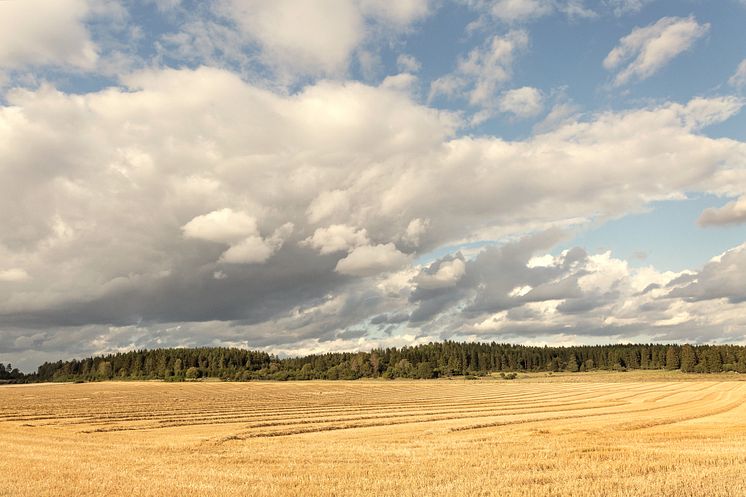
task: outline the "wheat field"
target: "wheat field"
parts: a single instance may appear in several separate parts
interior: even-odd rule
[[[136,382],[11,386],[0,389],[0,496],[303,496],[543,496],[716,497],[746,496],[746,382],[705,380],[669,381],[665,378],[589,375],[550,378],[544,376],[510,381],[391,381],[255,383],[178,383]]]

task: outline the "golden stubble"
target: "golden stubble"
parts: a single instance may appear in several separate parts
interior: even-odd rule
[[[118,382],[84,384],[51,384],[0,388],[0,496],[274,496],[421,496],[426,495],[536,497],[552,496],[717,497],[746,496],[746,383],[727,378],[649,373],[625,374],[537,375],[513,381],[479,380],[246,383],[198,383]]]

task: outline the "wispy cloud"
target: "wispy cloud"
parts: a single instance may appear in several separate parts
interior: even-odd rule
[[[728,83],[732,86],[738,88],[743,88],[746,84],[746,59],[744,59],[738,66],[735,73],[729,78]]]
[[[706,34],[710,28],[709,23],[699,24],[694,17],[683,18],[673,17],[664,17],[655,23],[645,27],[635,29],[628,35],[622,38],[619,43],[607,56],[603,62],[604,69],[617,71],[613,81],[615,86],[620,86],[636,80],[644,80],[653,75],[677,56],[692,47],[695,42]]]
[[[505,113],[509,113],[522,118],[532,117],[540,113],[543,108],[543,95],[538,89],[531,87],[523,87],[510,90],[501,95],[498,104],[499,110]]]
[[[444,96],[451,99],[466,99],[471,106],[481,108],[475,117],[477,121],[481,121],[493,114],[498,102],[498,89],[511,79],[516,56],[527,49],[530,41],[527,32],[523,30],[512,30],[503,36],[494,36],[487,40],[482,46],[475,48],[458,61],[457,68],[454,72],[438,78],[431,83],[428,100],[432,101],[439,96]]]

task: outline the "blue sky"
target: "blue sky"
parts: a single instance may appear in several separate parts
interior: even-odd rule
[[[701,212],[707,208],[721,207],[727,202],[723,199],[706,195],[695,195],[685,200],[654,202],[646,212],[626,215],[620,219],[609,221],[598,227],[589,227],[572,240],[567,246],[578,245],[586,247],[595,252],[610,250],[615,254],[627,260],[633,265],[651,265],[662,270],[679,271],[704,265],[713,255],[717,255],[743,242],[746,237],[746,229],[741,225],[719,227],[715,229],[702,227],[696,224]]]
[[[0,209],[0,360],[31,368],[43,360],[155,346],[227,345],[257,348],[284,354],[363,349],[447,339],[569,344],[636,340],[694,342],[746,342],[746,193],[746,31],[746,3],[740,0],[399,0],[0,0]]]

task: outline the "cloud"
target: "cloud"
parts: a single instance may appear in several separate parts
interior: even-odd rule
[[[397,64],[398,68],[402,71],[411,73],[415,73],[419,71],[421,67],[421,63],[413,56],[408,54],[400,54],[397,58]]]
[[[490,13],[495,18],[507,22],[523,21],[534,18],[541,17],[550,13],[553,9],[553,5],[551,1],[547,0],[496,0],[491,4]]]
[[[627,14],[631,14],[639,12],[648,4],[652,2],[652,0],[605,0],[604,3],[613,10],[614,16],[620,17]]]
[[[543,133],[559,127],[562,125],[572,121],[574,117],[578,115],[579,108],[571,102],[562,102],[554,105],[550,111],[543,120],[534,127],[534,132],[539,133]]]
[[[549,249],[566,235],[558,230],[551,230],[525,237],[516,242],[510,243],[500,247],[489,248],[479,254],[469,265],[466,281],[471,282],[472,288],[478,290],[467,309],[468,314],[476,315],[486,312],[495,312],[505,310],[514,306],[533,291],[540,292],[539,285],[556,279],[558,271],[547,267],[528,267],[528,262],[536,252]],[[527,292],[514,292],[515,288],[529,287],[533,290]]]
[[[355,53],[363,57],[370,52],[361,49],[369,40],[381,36],[391,36],[408,31],[414,23],[429,15],[431,8],[428,0],[407,0],[396,2],[377,0],[328,0],[312,1],[280,0],[269,2],[261,0],[218,0],[216,12],[221,18],[207,22],[197,18],[178,34],[169,36],[167,40],[181,52],[186,52],[193,46],[197,49],[207,46],[211,47],[202,57],[210,60],[217,54],[227,55],[229,59],[251,64],[241,53],[235,53],[236,45],[252,45],[258,48],[258,59],[273,71],[279,82],[290,82],[302,76],[322,77],[344,75]]]
[[[289,223],[277,229],[273,236],[268,239],[263,239],[259,234],[256,219],[243,212],[236,212],[229,208],[224,208],[194,218],[181,228],[185,237],[231,245],[220,257],[221,262],[238,264],[251,263],[263,263],[284,243],[284,239],[292,233],[293,225]]]
[[[323,0],[318,2],[283,0],[268,2],[227,0],[222,5],[224,11],[236,24],[242,34],[259,45],[265,62],[281,72],[296,72],[315,74],[339,74],[345,72],[351,53],[364,38],[364,21],[360,11],[353,2],[346,0]]]
[[[402,241],[410,247],[418,247],[427,232],[429,221],[428,219],[415,218],[410,221],[402,237]]]
[[[0,270],[0,282],[16,282],[28,280],[30,277],[28,273],[24,269],[20,268],[9,268],[11,269]]]
[[[744,247],[737,247],[716,258],[697,273],[658,272],[651,267],[631,268],[626,261],[615,258],[610,252],[590,254],[577,247],[553,256],[542,251],[556,241],[556,234],[547,231],[497,247],[487,248],[466,264],[465,272],[454,286],[446,291],[437,287],[416,289],[411,299],[417,306],[410,316],[410,326],[423,326],[432,334],[456,338],[518,340],[524,342],[541,337],[552,342],[570,338],[570,343],[632,339],[707,341],[717,338],[743,340],[744,312],[746,299],[741,286]],[[415,280],[437,273],[441,265],[452,264],[454,258],[446,257],[427,268]]]
[[[74,342],[79,353],[149,346],[239,344],[283,350],[311,350],[323,340],[337,348],[361,346],[336,335],[365,326],[377,315],[412,317],[394,324],[399,332],[373,330],[367,344],[456,336],[549,335],[576,329],[585,336],[636,333],[684,314],[714,322],[707,303],[661,296],[672,275],[622,276],[623,260],[575,250],[536,265],[535,256],[546,256],[561,235],[551,232],[509,248],[505,241],[584,219],[617,217],[677,192],[740,189],[746,144],[732,139],[708,137],[702,130],[739,112],[741,102],[732,98],[697,99],[623,111],[569,116],[545,133],[520,140],[456,135],[461,122],[455,115],[428,107],[405,92],[353,82],[319,81],[292,93],[269,91],[220,68],[149,70],[124,77],[121,86],[78,95],[47,86],[9,91],[0,109],[0,254],[4,270],[21,267],[30,277],[0,284],[0,348],[16,351],[16,338],[45,334],[32,342],[37,350],[69,355]],[[459,243],[500,239],[503,248],[442,258],[422,269],[413,262]],[[737,324],[744,320],[728,306],[716,309],[719,318]],[[689,328],[666,325],[666,331],[683,337]],[[637,297],[651,282],[662,286]]]
[[[349,200],[345,191],[341,190],[334,190],[330,191],[323,191],[314,199],[307,209],[308,220],[315,223],[333,216],[343,214],[349,207]]]
[[[229,243],[239,240],[246,237],[256,235],[258,232],[256,219],[243,212],[236,212],[229,208],[224,208],[194,218],[182,227],[185,237],[199,239],[216,242]]]
[[[498,107],[501,112],[510,113],[518,117],[524,118],[533,117],[542,111],[543,107],[543,95],[538,89],[530,87],[523,87],[508,91],[502,94],[498,103]]]
[[[489,247],[483,250],[471,261],[465,261],[461,255],[447,256],[425,268],[421,272],[414,280],[416,286],[410,297],[410,302],[417,305],[411,314],[411,321],[415,323],[427,322],[434,319],[440,314],[448,314],[449,309],[462,307],[466,309],[462,314],[467,314],[473,317],[490,310],[503,310],[512,306],[510,294],[514,288],[528,284],[518,284],[526,273],[535,269],[525,269],[528,262],[536,251],[548,248],[558,242],[564,235],[560,230],[550,230],[525,237],[516,242],[506,244],[499,247]]]
[[[558,4],[558,10],[566,15],[570,20],[583,19],[593,19],[598,17],[597,12],[585,6],[584,0],[570,0]]]
[[[373,246],[369,245],[361,246],[355,248],[344,258],[338,261],[335,270],[342,274],[356,276],[370,276],[399,269],[405,265],[408,261],[408,257],[397,249],[393,243],[386,243]]]
[[[493,36],[485,47],[471,51],[467,57],[459,62],[459,72],[465,76],[474,79],[474,84],[469,96],[469,102],[474,105],[487,102],[493,95],[498,85],[510,79],[512,66],[516,52],[525,49],[528,45],[528,34],[523,31],[511,31],[505,37]]]
[[[677,56],[689,49],[695,42],[709,31],[710,27],[709,23],[699,24],[693,16],[687,18],[671,17],[665,17],[653,24],[640,28],[636,28],[628,35],[622,38],[619,43],[607,56],[603,62],[604,69],[618,71],[614,79],[614,86],[620,86],[635,80],[643,80],[650,77]]]
[[[261,263],[266,261],[274,252],[274,248],[262,238],[257,236],[252,236],[244,239],[232,246],[221,255],[220,261],[228,263]]]
[[[357,229],[353,227],[345,225],[332,225],[326,228],[320,228],[316,229],[312,237],[307,238],[303,243],[308,245],[316,249],[322,254],[327,254],[342,251],[349,251],[356,247],[369,244],[369,240],[365,229]]]
[[[150,3],[155,5],[158,9],[158,10],[162,12],[166,12],[176,8],[181,5],[181,0],[145,0],[146,3]]]
[[[418,82],[418,78],[412,74],[406,73],[402,73],[396,75],[388,76],[381,82],[380,87],[394,91],[398,91],[413,94],[416,90],[416,86]]]
[[[746,272],[746,244],[731,249],[720,255],[715,257],[699,271],[686,280],[682,280],[683,284],[675,285],[666,296],[676,298],[680,298],[693,302],[709,300],[726,299],[732,303],[746,303],[746,288],[743,283]]]
[[[587,18],[596,16],[595,12],[585,6],[583,0],[463,0],[468,6],[497,21],[510,24],[523,23],[541,18],[558,11],[570,18]],[[480,19],[480,24],[488,24],[487,19]]]
[[[93,69],[98,59],[98,48],[93,42],[84,23],[85,19],[91,12],[91,4],[86,0],[25,0],[21,1],[0,1],[0,68],[15,69],[31,66],[67,66],[84,70]]]
[[[465,273],[466,265],[463,258],[455,258],[450,260],[445,260],[430,266],[427,271],[422,272],[416,280],[418,288],[428,290],[451,287],[458,283]]]
[[[204,345],[205,336],[220,343],[286,352],[365,349],[383,343],[402,345],[416,343],[415,332],[423,341],[442,339],[520,340],[525,343],[543,342],[573,344],[607,342],[611,340],[709,341],[743,339],[741,329],[746,325],[740,271],[743,246],[724,253],[696,273],[659,272],[650,267],[632,268],[609,253],[589,254],[577,247],[553,256],[541,249],[552,244],[559,233],[545,233],[486,250],[471,262],[451,255],[433,263],[414,279],[446,273],[465,264],[463,275],[460,269],[430,288],[419,288],[415,311],[410,316],[405,301],[386,298],[359,285],[338,296],[328,295],[278,313],[272,319],[249,323],[216,321],[100,327],[67,328],[60,332],[39,332],[5,327],[0,333],[2,350],[23,358],[22,350],[31,345],[36,351],[69,350],[72,338],[85,351],[126,350],[141,347]],[[411,333],[388,335],[390,326],[399,327],[415,327]],[[380,335],[360,324],[368,318]],[[55,358],[47,352],[34,352],[34,357]],[[417,317],[425,307],[431,309],[425,320]],[[672,297],[671,289],[686,292],[683,297]],[[711,288],[694,288],[702,280]],[[712,288],[724,288],[713,295]]]
[[[730,225],[746,223],[746,196],[740,196],[737,200],[730,202],[724,206],[719,208],[709,208],[704,210],[698,219],[698,224],[704,227]]]
[[[739,64],[735,73],[728,79],[728,84],[734,87],[739,88],[746,86],[746,58]]]
[[[270,237],[264,239],[258,236],[250,236],[244,239],[237,244],[232,245],[227,251],[222,254],[220,259],[222,262],[243,264],[248,263],[262,263],[279,250],[285,242],[292,234],[295,228],[293,223],[288,222],[276,229]]]
[[[405,28],[411,24],[424,18],[430,14],[431,6],[429,0],[403,0],[396,2],[391,2],[387,0],[359,0],[360,10],[367,17],[400,27]]]
[[[527,32],[520,30],[512,30],[504,36],[494,36],[488,39],[482,46],[471,50],[467,56],[459,60],[456,71],[435,80],[431,84],[429,101],[440,95],[452,98],[460,97],[463,92],[468,96],[469,103],[474,106],[488,106],[492,104],[498,87],[508,81],[512,75],[512,66],[516,55],[528,47],[529,41]]]

